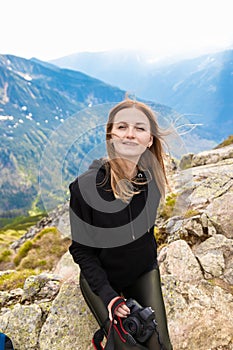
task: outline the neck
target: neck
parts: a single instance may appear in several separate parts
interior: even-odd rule
[[[133,160],[125,159],[125,158],[123,159],[119,158],[118,161],[119,164],[123,170],[123,171],[127,178],[131,179],[137,175],[137,161]]]

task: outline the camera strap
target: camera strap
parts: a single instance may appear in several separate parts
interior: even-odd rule
[[[139,344],[138,344],[131,334],[130,334],[124,329],[121,318],[115,315],[115,311],[120,305],[125,304],[125,299],[121,297],[119,297],[113,304],[111,310],[113,317],[112,322],[111,320],[107,336],[107,341],[105,347],[102,346],[102,342],[104,338],[104,327],[109,320],[109,318],[105,320],[105,321],[101,328],[97,331],[95,333],[93,337],[92,342],[93,345],[95,350],[114,350],[114,330],[118,335],[122,343],[127,343],[130,345],[137,346],[139,350],[140,349],[146,349]],[[113,322],[117,320],[117,323]]]

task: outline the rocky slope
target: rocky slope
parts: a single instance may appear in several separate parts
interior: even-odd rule
[[[233,145],[228,148],[217,150],[206,152],[201,154],[185,156],[181,161],[181,166],[185,159],[192,159],[188,168],[183,170],[179,167],[170,177],[171,186],[176,199],[171,216],[167,220],[160,214],[158,218],[158,230],[156,234],[162,243],[159,249],[159,261],[162,280],[162,286],[167,312],[169,327],[174,350],[233,350],[232,324],[233,304],[233,232],[232,225],[233,199]],[[68,251],[52,272],[30,277],[26,280],[23,289],[0,292],[0,330],[8,334],[13,340],[16,350],[59,350],[68,349],[87,350],[92,349],[91,340],[93,333],[98,327],[86,306],[80,291],[78,280],[79,271],[78,266],[74,264]],[[57,214],[53,211],[46,225],[56,225],[64,235],[69,234],[67,203]],[[15,243],[15,250],[27,237]],[[34,228],[28,236],[36,234],[36,229]]]

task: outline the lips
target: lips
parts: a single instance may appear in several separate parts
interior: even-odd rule
[[[139,145],[138,144],[134,142],[128,142],[126,141],[121,143],[125,144],[123,145],[135,146]]]

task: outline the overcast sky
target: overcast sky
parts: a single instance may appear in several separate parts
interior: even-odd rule
[[[0,24],[0,54],[11,54],[27,58],[35,57],[42,60],[48,60],[83,51],[99,51],[123,48],[149,50],[157,57],[162,57],[166,55],[177,55],[189,53],[198,54],[204,52],[233,47],[232,0],[120,0],[0,0],[1,17]]]

